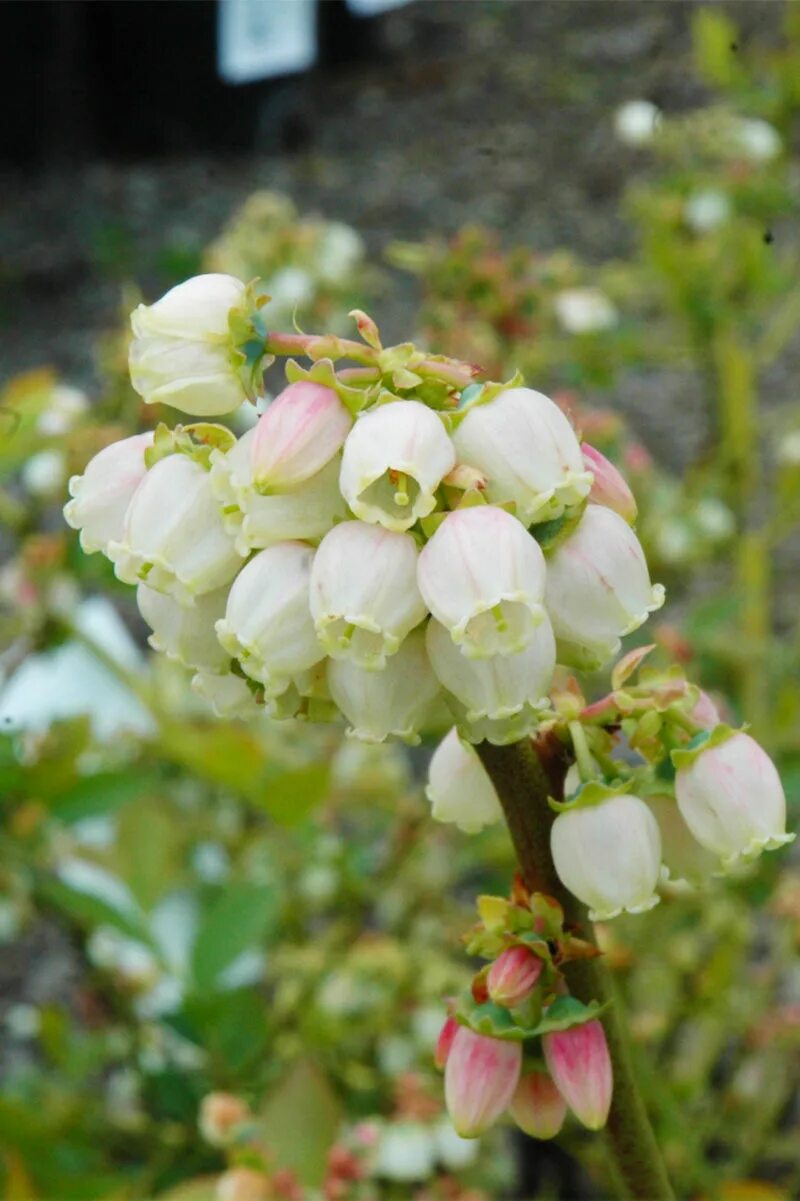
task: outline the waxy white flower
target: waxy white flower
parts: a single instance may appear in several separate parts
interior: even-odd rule
[[[309,607],[309,581],[314,550],[298,542],[287,542],[261,551],[242,569],[230,589],[225,614],[215,625],[219,641],[232,657],[238,659],[247,674],[264,685],[266,697],[277,696],[287,688],[296,674],[310,668],[325,656],[317,638]]]
[[[254,717],[264,712],[263,707],[259,705],[245,680],[235,674],[201,671],[192,676],[191,685],[193,691],[210,705],[216,716],[226,719],[238,718],[243,719]]]
[[[24,462],[21,472],[21,480],[24,487],[31,495],[46,498],[62,491],[66,475],[66,457],[63,451],[55,448],[40,450],[32,455]]]
[[[89,410],[90,406],[86,394],[77,388],[63,384],[58,384],[53,387],[46,406],[39,415],[36,425],[39,432],[46,437],[58,437],[68,433]]]
[[[622,637],[639,627],[664,602],[664,588],[659,584],[651,585],[645,556],[636,535],[619,515],[607,507],[589,504],[575,529],[554,551],[547,564],[546,604],[559,645],[559,661],[587,669],[601,666],[617,652]]]
[[[618,323],[619,317],[616,307],[608,296],[598,288],[585,287],[565,289],[555,295],[553,303],[556,318],[565,332],[578,335],[599,332],[613,327]]]
[[[482,659],[467,658],[454,643],[445,628],[434,620],[429,622],[426,633],[428,653],[436,675],[457,703],[449,702],[464,734],[472,741],[479,741],[481,736],[501,745],[522,738],[537,726],[542,708],[546,708],[556,660],[555,641],[549,621],[545,618],[534,631],[531,640],[523,650],[512,655],[498,655]]]
[[[160,460],[147,473],[136,490],[127,509],[122,537],[110,543],[107,552],[114,563],[118,578],[129,584],[147,583],[149,587],[172,596],[182,604],[193,604],[195,596],[214,591],[230,581],[242,565],[242,560],[224,527],[217,500],[212,492],[209,474],[198,462],[179,452]]]
[[[793,840],[794,834],[786,834],[786,801],[780,778],[770,758],[753,738],[743,732],[726,733],[723,726],[718,736],[713,733],[707,742],[692,750],[673,752],[673,761],[677,769],[675,783],[677,801],[681,813],[693,835],[701,845],[719,857],[726,869],[738,861],[755,858],[764,850],[777,848]]]
[[[557,874],[565,887],[590,908],[590,920],[607,920],[625,911],[635,913],[646,911],[659,902],[655,890],[659,879],[661,860],[661,842],[658,824],[645,803],[636,796],[625,794],[609,797],[586,807],[563,811],[556,818],[551,829],[551,850]]]
[[[468,411],[453,435],[459,460],[481,471],[487,479],[485,494],[495,504],[514,502],[516,515],[525,526],[555,518],[588,495],[592,482],[592,474],[585,466],[577,437],[567,417],[555,403],[543,394],[520,386],[504,391],[485,404],[477,403]]]
[[[738,144],[745,155],[753,161],[758,162],[766,162],[776,157],[781,153],[783,146],[781,135],[776,128],[766,121],[756,118],[748,118],[738,121],[736,131]]]
[[[109,542],[120,540],[123,534],[125,517],[129,504],[139,484],[147,473],[144,456],[146,449],[154,443],[152,431],[118,441],[106,447],[92,458],[81,475],[72,476],[67,487],[72,498],[64,507],[64,518],[71,527],[80,531],[80,544],[85,553],[100,551],[107,553]]]
[[[252,549],[263,549],[279,542],[295,540],[314,541],[320,538],[346,515],[346,506],[338,488],[340,458],[336,456],[319,472],[301,484],[264,496],[256,491],[253,483],[251,453],[255,430],[250,430],[240,438],[228,452],[212,451],[210,472],[212,488],[220,504],[224,525],[240,554],[245,555]]]
[[[636,147],[646,145],[652,141],[662,117],[660,109],[650,101],[639,99],[626,102],[618,108],[614,116],[614,126],[617,137],[626,144]]]
[[[236,369],[229,327],[229,314],[243,301],[245,286],[231,275],[206,274],[194,277],[174,287],[152,306],[139,305],[130,316],[134,337],[128,354],[132,387],[149,403],[165,403],[184,412],[200,416],[228,413],[238,408],[246,396]]]
[[[460,739],[457,730],[453,727],[434,752],[429,765],[426,794],[432,805],[432,816],[436,821],[453,823],[466,833],[473,834],[502,818],[502,812],[496,791],[475,750]]]
[[[341,491],[352,511],[365,522],[377,523],[395,531],[406,531],[419,519],[431,513],[436,504],[435,491],[455,464],[455,451],[440,417],[425,405],[415,401],[397,401],[380,406],[359,416],[344,445],[340,482]]]
[[[148,640],[151,647],[188,667],[214,672],[223,672],[229,669],[231,656],[218,642],[214,623],[224,615],[227,597],[227,587],[199,596],[192,607],[179,604],[173,597],[165,595],[141,583],[137,589],[137,603],[140,614],[153,631]]]
[[[704,233],[709,232],[726,222],[731,217],[731,206],[728,197],[718,189],[704,189],[693,193],[687,198],[684,206],[684,218],[687,225],[697,233]]]
[[[259,420],[251,446],[253,477],[256,490],[262,492],[280,491],[299,484],[317,474],[339,451],[352,425],[352,418],[334,389],[309,381],[298,381],[288,386],[269,406]]]
[[[647,804],[657,821],[661,836],[663,864],[671,881],[693,884],[704,882],[715,873],[719,865],[719,859],[696,840],[685,821],[674,798],[668,795],[655,794],[647,797]]]
[[[325,535],[317,551],[311,573],[310,606],[320,641],[328,654],[337,659],[349,659],[366,669],[382,669],[388,656],[395,654],[406,636],[426,616],[426,608],[417,586],[417,548],[411,535],[392,531],[358,521],[342,522]]]
[[[492,506],[479,505],[450,512],[420,554],[417,574],[420,592],[432,614],[443,624],[466,656],[475,658],[517,653],[529,643],[536,628],[544,619],[545,560],[540,547],[516,519],[503,510]]]
[[[380,742],[391,736],[413,744],[419,742],[419,733],[440,690],[438,682],[428,662],[423,631],[419,630],[409,635],[381,671],[366,670],[350,660],[330,660],[328,666],[328,682],[331,696],[350,723],[348,735],[366,742]]]

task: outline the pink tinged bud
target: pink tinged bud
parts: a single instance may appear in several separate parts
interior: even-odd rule
[[[714,702],[707,692],[701,690],[697,700],[689,715],[706,730],[711,730],[723,720]]]
[[[272,403],[258,422],[252,446],[252,460],[253,476],[256,489],[265,492],[291,487],[315,475],[329,462],[342,446],[352,425],[352,417],[334,390],[309,381],[299,381],[288,386]]]
[[[153,441],[153,434],[149,432],[118,441],[104,448],[89,461],[82,475],[71,477],[68,487],[71,499],[64,508],[64,518],[71,527],[80,531],[80,543],[85,554],[101,551],[106,554],[110,542],[120,540],[123,534],[126,513],[130,502],[139,484],[147,473],[144,454]]]
[[[440,1032],[434,1052],[434,1064],[440,1070],[444,1070],[454,1040],[461,1027],[454,1017],[448,1016]]]
[[[500,802],[493,784],[473,747],[462,742],[454,727],[445,737],[434,752],[429,765],[426,795],[432,806],[432,816],[436,821],[453,823],[466,833],[473,834],[498,821],[503,816]]]
[[[450,512],[419,555],[418,582],[423,599],[434,616],[449,632],[454,642],[468,658],[486,658],[497,654],[508,655],[523,650],[529,643],[544,617],[545,560],[539,545],[516,518],[498,507],[481,505]]]
[[[244,1101],[234,1094],[216,1092],[205,1095],[201,1104],[198,1123],[201,1134],[213,1146],[224,1147],[234,1140],[238,1131],[250,1118],[250,1112]]]
[[[465,1026],[456,1032],[447,1060],[445,1072],[445,1099],[450,1118],[458,1134],[463,1138],[475,1138],[486,1132],[507,1108],[512,1098],[520,1076],[522,1057],[522,1046],[519,1042],[504,1041],[476,1034]]]
[[[624,478],[615,466],[603,455],[588,443],[582,443],[581,448],[584,462],[587,469],[593,473],[594,479],[588,499],[593,503],[604,506],[614,511],[631,525],[635,524],[637,516],[637,505],[632,492]]]
[[[794,834],[786,834],[786,802],[780,779],[774,764],[755,740],[745,733],[735,733],[723,741],[700,746],[689,762],[678,766],[675,783],[678,806],[690,830],[700,844],[719,857],[724,867],[730,867],[738,861],[755,858],[764,850],[777,848],[793,840]]]
[[[605,1126],[611,1102],[613,1085],[612,1067],[604,1031],[599,1019],[563,1031],[544,1034],[542,1041],[544,1054],[548,1069],[559,1091],[577,1118],[589,1129],[598,1130]]]
[[[510,1105],[510,1113],[518,1127],[531,1137],[542,1140],[555,1138],[563,1126],[567,1111],[567,1104],[549,1074],[543,1071],[532,1071],[521,1077]]]
[[[645,555],[634,533],[620,516],[605,506],[589,503],[574,531],[554,550],[547,564],[546,604],[559,645],[559,662],[584,669],[601,667],[619,650],[621,638],[643,624],[651,612],[660,608],[664,600],[664,587],[651,584]]]
[[[487,982],[489,996],[493,1002],[508,1008],[514,1008],[523,1003],[530,995],[536,985],[542,970],[542,960],[527,948],[521,945],[516,945],[508,948],[494,961],[488,973]]]

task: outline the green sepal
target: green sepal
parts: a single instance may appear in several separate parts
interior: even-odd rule
[[[612,797],[625,794],[631,792],[631,782],[627,779],[607,783],[596,780],[585,782],[568,801],[560,802],[552,798],[548,798],[548,804],[553,811],[560,813],[597,806]]]
[[[231,364],[239,376],[246,397],[253,401],[261,391],[264,370],[274,362],[275,356],[267,352],[266,347],[269,331],[262,310],[271,298],[259,289],[260,280],[256,279],[248,283],[240,304],[231,309],[228,319]]]
[[[689,768],[703,751],[721,745],[735,735],[746,731],[746,725],[736,729],[725,724],[719,724],[710,731],[699,731],[685,747],[674,749],[670,756],[673,765],[676,769]]]
[[[603,1004],[593,1000],[587,1006],[572,996],[563,996],[556,999],[543,1015],[536,1028],[529,1037],[535,1035],[540,1036],[548,1033],[562,1031],[596,1020],[610,1005],[610,1001]]]
[[[172,429],[160,422],[156,429],[153,443],[145,452],[145,464],[149,470],[160,460],[177,453],[185,454],[197,462],[206,470],[210,469],[212,452],[216,450],[226,453],[236,444],[236,436],[226,427],[215,423],[200,422],[187,425],[179,425]]]
[[[365,388],[355,387],[342,382],[336,374],[333,361],[327,357],[315,360],[309,368],[301,366],[295,359],[289,359],[285,366],[285,375],[289,383],[304,381],[311,381],[330,388],[335,391],[344,405],[354,417],[360,412],[374,403],[377,390],[375,383]]]
[[[524,1042],[552,1032],[559,1032],[596,1020],[609,1006],[610,1002],[603,1004],[593,1001],[586,1005],[571,996],[557,997],[544,1012],[537,1015],[529,1022],[525,1021],[524,1010],[511,1011],[490,1001],[478,1005],[474,1002],[471,993],[467,993],[458,1001],[454,1014],[456,1021],[470,1029],[475,1033],[505,1041]],[[537,1007],[535,1003],[530,1013],[535,1014]]]
[[[518,369],[510,380],[503,382],[497,382],[489,381],[480,386],[480,390],[472,395],[466,401],[464,398],[465,394],[473,385],[468,386],[461,395],[461,400],[457,410],[452,413],[453,428],[457,427],[468,413],[475,407],[489,403],[503,392],[517,387],[524,386],[525,381],[521,372]]]

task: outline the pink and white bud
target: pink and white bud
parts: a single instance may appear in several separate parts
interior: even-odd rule
[[[253,479],[256,491],[266,493],[297,485],[317,474],[340,450],[352,425],[352,417],[334,390],[310,381],[298,381],[285,388],[269,406],[259,420],[251,446]]]
[[[662,860],[670,881],[687,883],[693,885],[706,882],[719,867],[719,859],[696,840],[685,821],[673,796],[657,794],[647,797],[647,803],[659,826],[662,848]]]
[[[700,690],[697,701],[690,712],[690,716],[704,729],[711,730],[722,721],[718,708],[707,692]]]
[[[430,666],[425,649],[424,633],[420,630],[409,635],[380,671],[364,669],[351,660],[331,659],[328,664],[328,684],[333,700],[350,723],[348,735],[366,742],[381,742],[391,737],[413,744],[419,743],[419,733],[428,717],[440,689],[438,682]]]
[[[426,795],[432,805],[432,817],[439,822],[451,822],[466,833],[473,834],[502,818],[502,811],[497,793],[474,748],[460,740],[457,730],[453,728],[445,737],[434,752],[429,765]]]
[[[567,1104],[550,1076],[547,1072],[534,1070],[522,1076],[517,1086],[509,1107],[510,1113],[517,1126],[525,1133],[531,1137],[542,1140],[552,1139],[558,1135],[563,1126],[567,1111]]]
[[[151,306],[139,305],[130,316],[134,335],[128,356],[132,386],[149,403],[164,403],[192,415],[205,416],[229,413],[238,408],[246,396],[236,369],[229,327],[229,313],[243,301],[245,285],[230,275],[205,273],[177,285]]]
[[[179,604],[173,597],[162,594],[142,583],[137,587],[137,604],[141,615],[152,631],[148,641],[151,647],[187,667],[214,672],[223,672],[229,669],[231,656],[218,642],[214,623],[224,615],[228,592],[227,587],[199,596],[192,607]]]
[[[252,469],[252,444],[257,432],[252,428],[241,437],[228,452],[212,451],[210,473],[213,490],[220,504],[225,527],[241,554],[246,555],[253,549],[263,549],[281,542],[294,540],[315,541],[324,536],[336,522],[345,518],[347,510],[338,485],[340,458],[336,455],[316,474],[298,485],[263,496],[255,490]]]
[[[793,840],[794,834],[786,834],[786,801],[779,775],[771,760],[755,740],[745,733],[736,732],[723,741],[715,742],[714,738],[690,752],[675,752],[674,757],[677,768],[675,783],[678,806],[690,830],[700,844],[719,857],[724,867],[756,857],[764,850],[777,848]]]
[[[547,1067],[554,1082],[575,1116],[590,1130],[599,1130],[605,1125],[610,1107],[613,1089],[613,1072],[605,1035],[601,1022],[595,1019],[584,1024],[574,1026],[564,1031],[552,1032],[543,1035],[542,1044]]]
[[[127,510],[122,537],[108,545],[108,556],[114,563],[117,577],[128,584],[143,582],[157,591],[173,596],[179,603],[191,605],[197,596],[214,591],[230,581],[242,565],[242,559],[225,529],[208,473],[199,463],[186,455],[177,453],[160,460],[147,473],[136,490]]]
[[[621,638],[641,626],[651,612],[660,608],[664,600],[664,586],[651,584],[646,560],[640,543],[626,522],[615,511],[600,505],[588,504],[575,530],[556,547],[547,562],[546,604],[559,646],[559,662],[585,669],[601,668],[619,649]]]
[[[519,944],[505,949],[492,964],[487,976],[487,986],[490,999],[497,1004],[512,1009],[522,1004],[532,993],[540,977],[543,965],[542,960],[527,947]]]
[[[315,557],[310,580],[310,608],[321,644],[332,658],[348,660],[367,670],[382,670],[388,657],[396,653],[407,634],[424,619],[427,611],[417,584],[417,548],[413,536],[357,521],[348,521],[337,525],[323,538]]]
[[[445,1096],[447,1109],[454,1127],[461,1138],[476,1138],[486,1132],[506,1110],[512,1098],[520,1076],[522,1057],[522,1045],[517,1042],[500,1040],[477,1034],[466,1027],[461,1027],[456,1034],[448,1056],[445,1071]]]
[[[479,505],[450,512],[419,555],[418,580],[421,595],[434,617],[448,630],[453,641],[469,659],[519,653],[530,643],[537,627],[544,621],[545,561],[540,547],[515,517],[494,506]]]
[[[657,822],[645,803],[636,796],[625,794],[609,797],[597,803],[559,813],[551,828],[551,850],[557,874],[566,888],[589,907],[591,920],[609,920],[622,912],[641,913],[655,906],[659,899],[655,891],[659,880],[661,863],[661,839]]]
[[[221,1092],[213,1092],[205,1096],[201,1103],[198,1121],[198,1125],[203,1138],[214,1147],[224,1147],[229,1145],[236,1136],[237,1132],[251,1117],[250,1109],[241,1098],[233,1094]]]
[[[428,652],[435,674],[450,694],[449,704],[470,741],[474,740],[470,727],[477,726],[483,735],[501,744],[518,739],[531,732],[539,722],[542,710],[546,708],[556,662],[555,641],[549,621],[545,618],[535,628],[528,644],[520,652],[479,659],[467,658],[453,641],[444,626],[434,620],[429,621],[426,635]]]
[[[64,517],[69,525],[80,532],[80,544],[86,554],[100,551],[106,555],[110,542],[120,540],[123,534],[125,517],[129,504],[139,484],[147,473],[144,454],[153,441],[152,431],[118,441],[104,448],[89,461],[83,474],[70,477],[68,488],[71,499],[64,507]]]
[[[415,401],[398,401],[382,405],[359,416],[345,443],[340,478],[341,491],[353,513],[366,522],[377,523],[393,531],[407,531],[416,521],[432,512],[436,503],[435,491],[455,464],[455,450],[440,417],[425,405]]]
[[[261,551],[242,569],[230,589],[224,617],[216,622],[217,637],[230,656],[238,660],[246,674],[263,684],[266,698],[276,697],[288,687],[295,675],[310,668],[324,658],[324,652],[317,637],[309,606],[309,584],[314,551],[303,543],[289,541]]]
[[[434,1053],[434,1064],[440,1070],[444,1070],[454,1040],[461,1027],[453,1016],[448,1016],[445,1021],[438,1037]]]
[[[581,447],[584,462],[588,470],[592,472],[594,479],[589,496],[590,503],[604,506],[614,511],[630,525],[634,525],[637,517],[637,505],[631,489],[620,472],[604,455],[589,444],[584,442]]]
[[[577,437],[568,419],[560,408],[545,395],[527,388],[510,388],[485,404],[476,404],[468,411],[453,435],[459,460],[480,470],[487,479],[485,494],[492,503],[514,502],[517,516],[524,526],[556,518],[588,495],[592,482],[591,472],[585,466]]]

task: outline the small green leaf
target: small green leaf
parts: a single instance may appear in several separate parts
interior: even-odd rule
[[[215,988],[222,973],[244,951],[258,947],[270,926],[275,924],[279,916],[280,900],[274,888],[247,883],[236,883],[225,888],[206,912],[197,935],[192,956],[192,975],[198,991]]]

